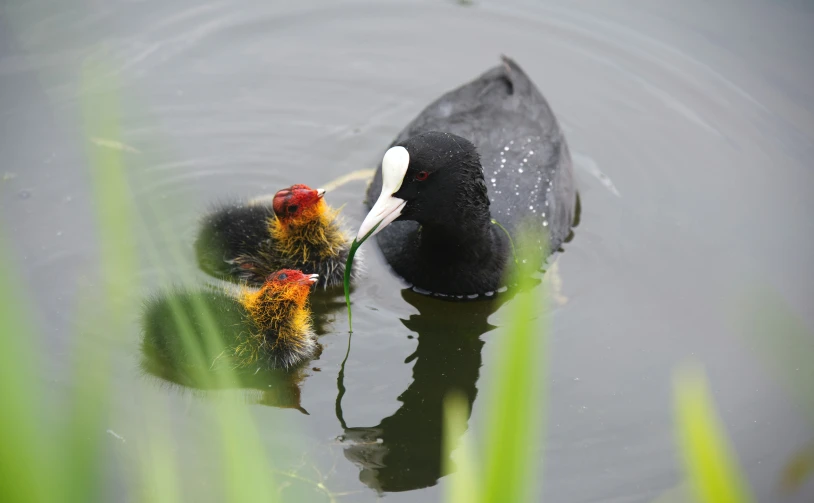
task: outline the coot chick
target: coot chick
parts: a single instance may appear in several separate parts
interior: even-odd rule
[[[459,297],[490,295],[505,284],[506,268],[513,257],[509,236],[519,234],[521,225],[540,238],[535,241],[541,250],[557,250],[569,234],[575,216],[577,197],[568,146],[552,110],[535,85],[514,61],[504,56],[502,64],[488,71],[473,81],[447,93],[431,104],[398,135],[385,154],[368,189],[366,203],[370,211],[359,229],[357,241],[375,233],[384,256],[395,272],[420,291]]]
[[[261,285],[269,274],[284,268],[297,269],[307,274],[319,274],[319,285],[324,288],[341,284],[351,237],[342,229],[338,211],[331,208],[323,199],[325,191],[298,184],[276,192],[271,204],[235,204],[222,206],[203,218],[195,246],[199,266],[210,275],[244,282],[256,286]]]
[[[213,368],[222,365],[233,368],[286,369],[297,366],[315,356],[318,346],[311,322],[311,314],[308,298],[312,287],[318,280],[315,274],[308,275],[296,270],[280,270],[270,275],[260,289],[242,288],[236,297],[226,291],[217,290],[177,291],[158,296],[148,301],[143,318],[144,344],[153,354],[162,359],[177,359],[178,355],[194,353],[188,344],[199,344],[204,348],[215,346],[219,352],[207,351],[204,357],[214,361],[196,362]],[[220,341],[208,341],[207,332],[211,319],[215,322]],[[185,341],[180,323],[186,323],[193,340]]]

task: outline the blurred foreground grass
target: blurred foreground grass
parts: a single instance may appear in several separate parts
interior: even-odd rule
[[[704,373],[697,367],[686,367],[675,372],[674,394],[677,443],[678,449],[693,495],[697,501],[705,503],[751,503],[753,499],[742,475],[725,433],[717,417]]]
[[[445,425],[447,438],[461,438],[461,448],[457,460],[458,473],[453,476],[449,486],[448,501],[452,503],[514,501],[539,501],[538,461],[541,457],[544,432],[545,383],[547,379],[547,309],[542,287],[534,284],[535,265],[543,262],[544,255],[534,245],[536,238],[524,239],[531,236],[521,236],[518,242],[520,253],[517,258],[511,283],[517,285],[518,294],[513,300],[509,316],[510,322],[501,335],[496,367],[487,388],[486,402],[488,411],[485,431],[481,439],[482,448],[478,449],[470,436],[461,435],[466,426],[466,401],[454,395],[447,399]],[[449,453],[455,446],[448,444],[444,446]],[[452,473],[453,466],[444,471]]]
[[[111,359],[108,349],[116,335],[132,333],[127,308],[138,304],[138,250],[144,250],[153,266],[162,266],[143,222],[147,216],[160,221],[160,210],[151,205],[152,215],[143,216],[135,210],[120,149],[110,147],[120,144],[116,94],[112,85],[99,87],[101,72],[90,66],[85,77],[94,81],[94,93],[83,92],[85,129],[101,252],[101,288],[82,299],[76,356],[70,389],[74,391],[65,408],[55,410],[47,400],[39,370],[43,364],[36,356],[46,342],[31,321],[37,319],[37,306],[14,273],[14,262],[6,242],[7,236],[0,228],[0,402],[4,410],[0,417],[0,502],[80,502],[111,501],[107,480],[114,476],[104,444],[106,419],[112,412]],[[487,385],[485,432],[466,435],[466,401],[452,394],[447,401],[445,424],[448,439],[460,439],[459,445],[445,444],[446,452],[455,452],[455,466],[446,467],[450,476],[446,498],[449,502],[539,501],[541,486],[538,478],[543,449],[547,370],[547,324],[541,288],[525,284],[513,302],[510,321],[500,336],[496,368]],[[714,410],[705,377],[699,369],[678,371],[675,381],[675,420],[677,447],[695,501],[706,503],[744,503],[754,501]],[[211,495],[218,501],[275,501],[279,496],[275,473],[248,408],[232,403],[215,403],[216,426],[212,442],[223,461],[221,470],[197,475],[211,479],[221,493]],[[165,403],[149,400],[140,405],[145,409],[146,443],[138,447],[137,466],[122,476],[131,478],[113,498],[118,501],[160,501],[169,503],[188,500],[183,477],[176,462],[177,441],[169,428]],[[220,343],[216,320],[208,319],[205,340],[196,340],[182,309],[176,309],[175,321],[184,344],[203,370],[208,367],[201,344],[215,346]],[[196,379],[237,380],[229,372],[201,373]],[[520,267],[518,278],[521,283],[533,272]],[[528,257],[527,264],[539,263],[540,257]],[[62,418],[54,431],[52,417]],[[329,501],[335,496],[321,488]]]

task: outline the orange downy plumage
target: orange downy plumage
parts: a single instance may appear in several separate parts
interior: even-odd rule
[[[303,354],[314,343],[309,339],[312,329],[311,314],[308,304],[308,298],[311,286],[295,282],[285,283],[269,280],[257,291],[244,289],[238,300],[246,310],[255,328],[234,350],[241,362],[241,366],[249,365],[259,360],[264,353],[285,352],[289,354]],[[269,338],[268,332],[277,333],[275,338]]]
[[[288,257],[304,263],[316,259],[324,259],[337,255],[348,239],[337,225],[338,217],[338,211],[329,207],[322,198],[315,203],[306,208],[296,217],[282,219],[278,217],[269,219],[269,231],[277,249],[282,256]],[[311,249],[319,250],[319,257],[309,257]]]

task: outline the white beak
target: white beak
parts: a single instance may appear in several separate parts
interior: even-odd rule
[[[318,198],[322,198],[326,192],[325,189],[318,188],[316,190]]]
[[[386,194],[382,194],[378,199],[366,217],[361,225],[357,235],[357,240],[362,240],[371,230],[376,229],[367,237],[371,237],[379,232],[390,223],[400,216],[402,210],[406,203],[405,200]]]
[[[408,151],[403,146],[397,146],[389,149],[385,154],[382,161],[382,191],[378,199],[364,220],[357,234],[357,241],[375,235],[390,223],[400,216],[406,201],[393,196],[399,189],[407,172],[410,159]]]

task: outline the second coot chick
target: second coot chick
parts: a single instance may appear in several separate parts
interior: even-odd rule
[[[214,344],[217,349],[216,359],[213,351],[204,351],[203,358],[214,358],[213,361],[193,362],[178,362],[183,365],[205,365],[212,368],[221,365],[243,369],[288,369],[297,366],[315,356],[319,346],[312,325],[308,298],[312,287],[317,281],[316,275],[308,275],[296,270],[281,270],[270,275],[257,291],[243,286],[236,296],[227,291],[209,290],[176,291],[157,296],[148,301],[143,318],[143,347],[160,360],[178,359],[179,355],[194,355],[193,343],[205,350]],[[216,328],[218,341],[209,341],[208,330]],[[189,335],[192,340],[186,340],[185,335]]]

